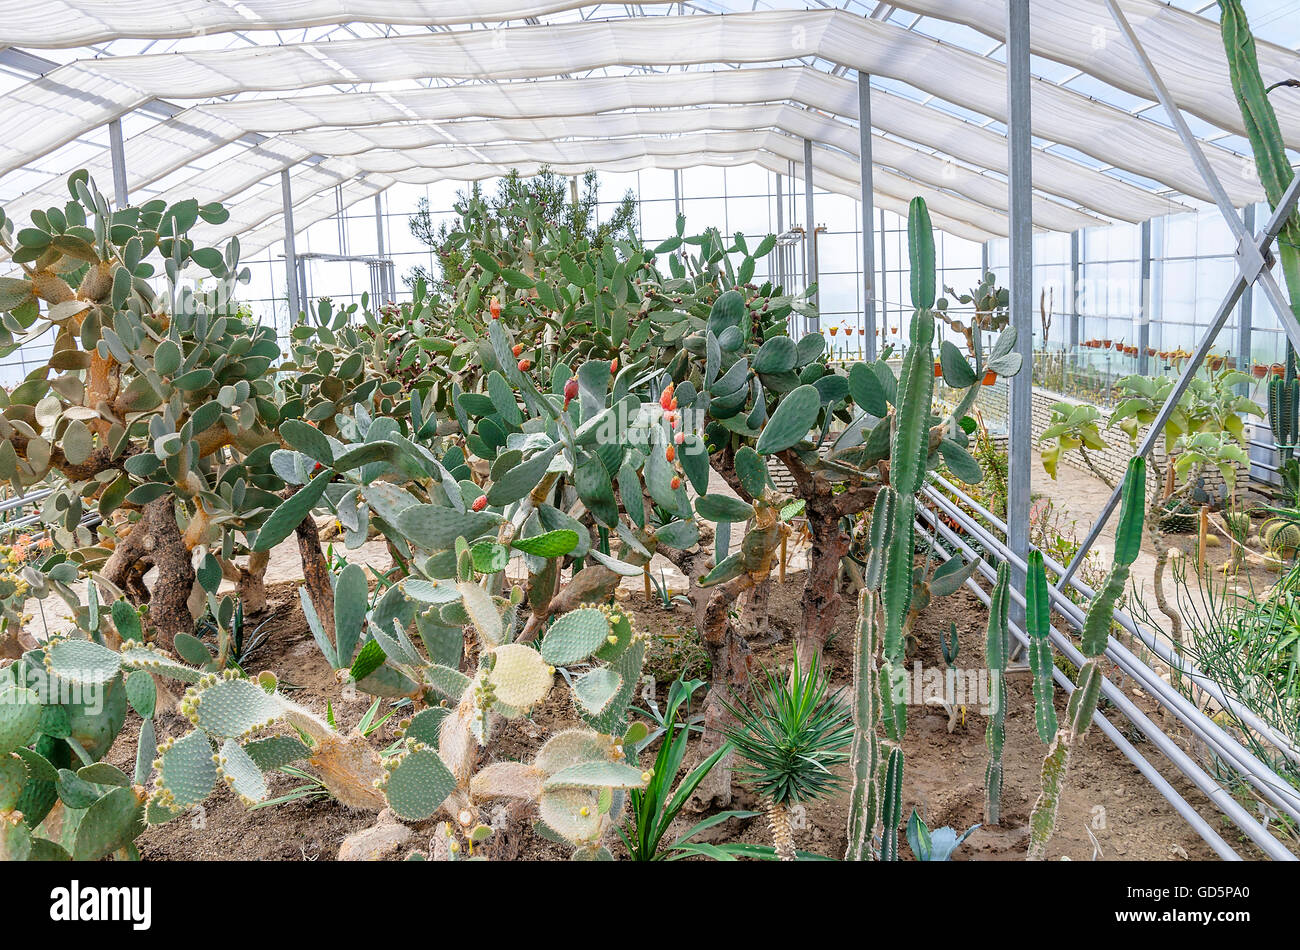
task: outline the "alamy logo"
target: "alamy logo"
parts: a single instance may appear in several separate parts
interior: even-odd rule
[[[82,887],[76,879],[67,887],[54,888],[51,892],[50,919],[56,922],[90,922],[129,921],[135,931],[145,931],[151,928],[151,907],[152,895],[150,887]]]

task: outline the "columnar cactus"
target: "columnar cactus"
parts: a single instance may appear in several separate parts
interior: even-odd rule
[[[1125,477],[1112,568],[1105,582],[1090,604],[1082,631],[1080,649],[1086,658],[1067,708],[1067,723],[1057,732],[1045,757],[1042,769],[1042,789],[1030,817],[1029,860],[1043,860],[1053,832],[1073,747],[1091,724],[1105,676],[1103,665],[1116,603],[1126,587],[1131,566],[1140,551],[1145,513],[1146,467],[1142,456],[1130,460]]]
[[[986,648],[986,660],[990,679],[989,692],[989,720],[986,732],[986,742],[989,754],[985,783],[987,792],[986,823],[995,825],[1000,823],[1003,774],[1002,752],[1005,741],[1006,694],[1005,672],[1010,638],[1008,620],[1010,568],[1005,560],[999,566],[997,578],[990,598]]]

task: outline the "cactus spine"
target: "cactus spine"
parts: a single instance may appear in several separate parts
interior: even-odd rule
[[[1130,460],[1122,487],[1123,491],[1112,570],[1087,611],[1081,641],[1081,651],[1087,659],[1079,673],[1078,683],[1067,707],[1067,725],[1058,731],[1044,760],[1041,776],[1042,788],[1030,818],[1029,860],[1042,860],[1053,832],[1073,746],[1091,724],[1104,678],[1102,665],[1116,602],[1126,586],[1131,566],[1140,550],[1146,495],[1146,466],[1144,458],[1138,457]]]
[[[986,658],[990,677],[989,700],[989,720],[986,732],[986,744],[990,755],[986,771],[987,802],[986,807],[986,823],[995,825],[1000,822],[1003,770],[1002,755],[1005,738],[1006,699],[1005,694],[1005,672],[1008,641],[1009,565],[1004,561],[998,568],[997,579],[990,598],[986,648]]]

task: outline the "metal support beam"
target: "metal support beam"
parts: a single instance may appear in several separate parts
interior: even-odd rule
[[[1150,325],[1154,318],[1152,284],[1152,234],[1153,222],[1149,219],[1142,222],[1140,240],[1140,265],[1139,269],[1140,283],[1140,304],[1138,316],[1137,338],[1138,356],[1138,375],[1148,375],[1149,360],[1147,350],[1150,343]]]
[[[780,235],[785,233],[785,222],[782,175],[775,172],[776,234]],[[775,250],[776,276],[778,285],[788,289],[788,284],[785,263],[785,249],[779,245]]]
[[[299,296],[299,280],[295,244],[295,233],[293,219],[293,205],[289,169],[281,171],[283,215],[285,231],[284,246],[287,292],[289,308],[289,321],[291,325],[297,322],[302,311],[302,306]]]
[[[1032,285],[1033,272],[1031,82],[1030,65],[1030,0],[1008,0],[1006,37],[1009,171],[1009,261],[1010,321],[1017,331],[1016,349],[1023,359],[1021,371],[1009,380],[1008,477],[1008,501],[1009,547],[1023,561],[1028,557],[1032,429],[1032,369],[1033,362]],[[1012,586],[1019,591],[1025,588],[1025,573],[1013,567]],[[1012,622],[1023,626],[1024,606],[1012,602]]]
[[[813,142],[809,139],[804,139],[804,159],[803,164],[804,178],[805,220],[806,287],[814,287],[818,282],[819,276],[817,254],[816,227],[814,211],[813,155]],[[809,323],[808,330],[814,333],[820,329],[820,311]],[[814,293],[809,300],[816,307],[820,294]]]
[[[874,191],[872,146],[870,74],[858,72],[858,85],[860,149],[859,154],[861,193],[861,223],[864,327],[864,359],[874,361],[877,354],[877,334],[874,224]]]
[[[878,295],[879,305],[879,318],[881,330],[881,349],[886,338],[885,333],[889,324],[887,294],[887,251],[888,245],[884,209],[879,209],[879,224],[881,268],[882,280]]]
[[[1238,309],[1238,322],[1235,346],[1238,370],[1250,374],[1252,359],[1253,299],[1253,292],[1247,291],[1242,294]],[[1256,207],[1253,203],[1244,209],[1244,223],[1248,231],[1254,233],[1256,222]],[[1240,383],[1237,388],[1238,394],[1242,396],[1249,396],[1250,383]]]
[[[674,168],[673,173],[674,203],[674,209],[675,217],[682,215],[681,183],[680,174],[680,170]]]
[[[386,256],[382,198],[382,193],[375,194],[375,214],[377,234],[377,255],[382,258]],[[379,272],[379,291],[382,298],[375,302],[375,306],[382,306],[395,297],[395,291],[389,284],[389,272],[387,268],[380,267]]]
[[[1069,296],[1069,308],[1067,314],[1068,322],[1066,340],[1069,349],[1078,348],[1080,336],[1079,330],[1080,266],[1082,232],[1076,231],[1071,233],[1070,283],[1066,291]]]
[[[120,118],[109,122],[108,128],[113,177],[115,206],[119,209],[127,207],[128,203],[128,192],[124,148],[124,142]]]
[[[1263,281],[1272,276],[1262,268],[1265,254],[1293,212],[1300,194],[1300,176],[1295,176],[1261,236],[1249,239],[1255,254],[1238,256],[1238,260],[1253,259],[1259,262],[1256,268],[1240,269],[1191,358],[1185,365],[1179,378],[1145,435],[1135,454],[1146,458],[1160,437],[1166,423],[1181,399],[1238,302],[1254,281]],[[1062,590],[1087,555],[1119,503],[1122,485],[1117,485],[1097,517],[1074,557],[1055,585]],[[1295,343],[1300,336],[1288,327],[1288,337]]]

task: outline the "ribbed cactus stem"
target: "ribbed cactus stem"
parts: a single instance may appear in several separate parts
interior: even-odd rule
[[[877,661],[879,642],[876,612],[878,605],[876,594],[864,589],[859,596],[858,626],[854,644],[853,722],[854,732],[850,755],[850,766],[853,776],[849,809],[847,860],[869,860],[872,856],[872,843],[878,822],[880,805],[880,749],[878,732],[881,710]]]
[[[1120,517],[1116,531],[1115,553],[1111,573],[1091,603],[1083,627],[1081,651],[1088,658],[1079,671],[1077,686],[1067,706],[1066,723],[1057,733],[1044,760],[1041,776],[1041,791],[1030,818],[1029,860],[1042,860],[1054,829],[1072,748],[1091,724],[1105,676],[1102,666],[1116,603],[1127,583],[1130,567],[1140,550],[1146,499],[1146,460],[1138,456],[1130,460],[1123,484]]]
[[[889,757],[883,771],[882,804],[882,826],[880,856],[882,861],[898,861],[898,828],[902,820],[902,780],[904,760],[901,748],[895,746],[890,749]]]
[[[986,658],[990,678],[989,695],[989,720],[986,732],[986,743],[989,754],[986,776],[987,799],[986,808],[986,823],[993,825],[1000,823],[1003,770],[1002,754],[1005,740],[1005,672],[1008,641],[1009,565],[1004,561],[999,567],[996,581],[990,600],[986,648]]]

